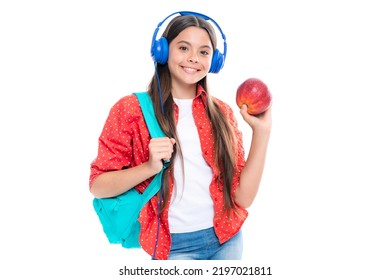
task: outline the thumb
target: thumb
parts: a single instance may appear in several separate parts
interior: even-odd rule
[[[246,104],[243,104],[240,109],[240,113],[243,117],[244,119],[246,118],[248,114],[247,110],[248,108]]]
[[[240,110],[240,113],[242,116],[245,122],[247,122],[251,127],[252,121],[252,117],[248,112],[247,110],[248,108],[246,104],[242,105],[242,106]]]

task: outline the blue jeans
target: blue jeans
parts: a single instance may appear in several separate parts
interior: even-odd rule
[[[171,236],[172,242],[171,249],[168,260],[240,260],[242,256],[243,244],[242,232],[240,231],[230,239],[224,243],[220,244],[213,227],[207,229],[186,233],[172,233]]]

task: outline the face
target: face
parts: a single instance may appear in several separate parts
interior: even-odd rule
[[[213,50],[212,44],[209,35],[204,29],[196,27],[188,27],[181,32],[177,37],[170,42],[169,47],[168,66],[171,74],[173,87],[181,85],[193,85],[206,76],[209,71],[211,65]]]

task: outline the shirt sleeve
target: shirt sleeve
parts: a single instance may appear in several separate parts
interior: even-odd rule
[[[103,129],[98,140],[98,150],[97,157],[92,162],[90,166],[90,170],[89,187],[91,187],[93,180],[99,175],[105,172],[110,171],[123,169],[129,167],[132,161],[132,144],[131,146],[132,133],[130,129],[130,115],[135,109],[136,104],[130,96],[127,96],[120,99],[111,109],[103,127]]]

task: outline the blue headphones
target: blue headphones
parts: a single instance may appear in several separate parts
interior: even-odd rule
[[[186,11],[179,11],[181,12],[176,12],[169,15],[164,20],[159,23],[153,35],[151,49],[151,55],[154,61],[160,64],[165,64],[168,60],[169,49],[167,40],[165,37],[161,37],[159,40],[155,40],[160,27],[167,19],[173,15],[178,14],[183,15],[181,16],[187,15],[191,15],[199,17],[208,20],[212,21],[219,30],[221,34],[224,41],[224,52],[221,54],[217,48],[213,54],[211,65],[209,72],[212,73],[218,73],[223,67],[225,60],[227,48],[226,38],[222,30],[218,24],[211,18],[205,15],[199,13]]]

